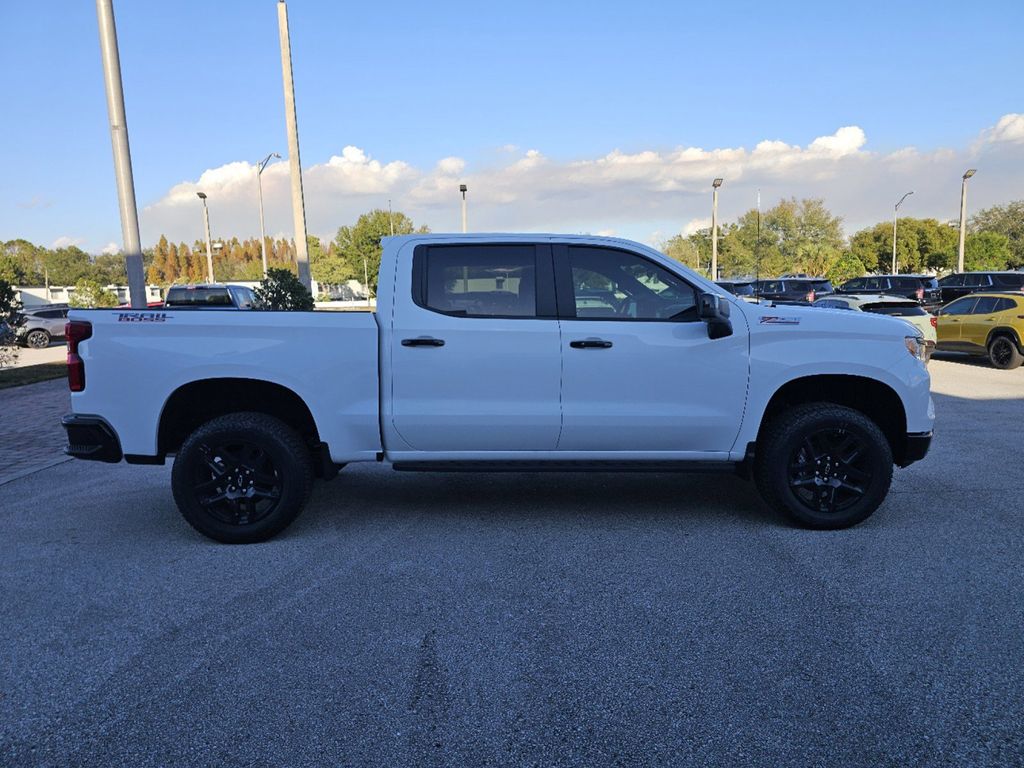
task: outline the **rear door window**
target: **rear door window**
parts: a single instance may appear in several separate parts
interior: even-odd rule
[[[533,244],[489,244],[460,246],[438,246],[416,251],[414,269],[414,300],[421,306],[440,313],[468,317],[532,318],[538,316],[537,249]]]
[[[991,280],[988,275],[980,274],[968,274],[964,276],[964,286],[974,288],[991,286]]]
[[[1021,289],[1024,285],[1024,273],[1013,273],[1011,274],[998,274],[992,275],[995,284],[1001,287],[1016,289]]]
[[[994,312],[998,301],[997,297],[984,296],[979,298],[977,302],[971,311],[971,314],[976,315],[986,315]]]
[[[999,312],[1010,311],[1016,309],[1016,302],[1011,299],[1005,298],[998,298],[994,312]]]
[[[943,278],[939,281],[939,285],[943,287],[956,287],[963,286],[964,282],[964,275],[960,274],[953,274]]]
[[[862,290],[865,286],[866,281],[865,278],[857,278],[846,282],[842,287],[843,289],[851,291],[856,290]]]

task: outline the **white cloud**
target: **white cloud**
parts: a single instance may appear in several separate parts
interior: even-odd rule
[[[120,253],[121,249],[119,245],[115,242],[109,242],[101,251],[101,253],[111,255]]]
[[[844,126],[803,146],[772,137],[746,147],[706,148],[685,146],[624,151],[615,148],[599,156],[568,159],[551,158],[538,149],[521,150],[512,145],[490,155],[490,164],[476,167],[461,157],[442,157],[431,166],[417,167],[401,160],[379,161],[363,148],[345,146],[340,153],[303,171],[308,231],[330,237],[341,224],[350,223],[360,213],[389,203],[439,232],[459,229],[459,182],[468,184],[470,228],[480,231],[615,231],[625,237],[645,239],[652,232],[689,232],[709,225],[712,178],[725,178],[720,194],[720,219],[726,223],[753,206],[759,188],[766,208],[782,197],[822,197],[850,231],[888,218],[895,198],[910,188],[917,193],[903,208],[907,215],[953,218],[957,215],[960,176],[966,167],[980,168],[970,201],[973,209],[1021,196],[1016,180],[1024,170],[1024,115],[1009,114],[979,134],[979,140],[969,147],[926,149],[907,146],[885,153],[870,150],[867,136],[859,126]],[[176,241],[202,238],[202,222],[196,190],[209,194],[211,225],[215,236],[252,236],[258,232],[254,165],[234,162],[203,172],[196,181],[182,181],[142,211],[143,241],[154,242],[163,232]],[[292,232],[288,163],[270,164],[262,177],[268,231]]]
[[[80,237],[72,237],[67,235],[63,235],[55,239],[51,245],[51,248],[58,249],[73,246],[80,246],[84,241],[84,239]]]
[[[1002,142],[1017,143],[1024,143],[1024,114],[1011,113],[1001,117],[994,126],[982,132],[982,140],[988,143],[994,144]]]

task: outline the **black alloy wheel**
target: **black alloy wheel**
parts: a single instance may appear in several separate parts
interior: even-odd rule
[[[250,543],[268,540],[292,523],[305,506],[312,489],[313,473],[310,446],[292,427],[278,419],[262,413],[243,412],[223,415],[203,424],[192,433],[177,452],[172,472],[172,490],[179,510],[188,523],[204,535],[224,543]]]
[[[872,480],[872,463],[863,440],[845,427],[830,427],[809,433],[792,454],[789,465],[789,485],[795,497],[808,508],[818,513],[833,514],[847,510],[863,497]]]

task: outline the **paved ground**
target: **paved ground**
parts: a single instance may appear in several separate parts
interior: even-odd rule
[[[60,424],[60,418],[70,410],[70,396],[66,377],[34,384],[0,390],[0,485],[40,468],[67,460],[63,455],[64,431]]]
[[[1024,371],[1000,372],[970,362],[933,362],[939,425],[932,456],[897,475],[891,497],[873,519],[853,530],[821,534],[788,528],[764,508],[747,484],[726,476],[393,474],[381,467],[351,468],[317,490],[311,507],[284,536],[266,545],[227,548],[200,538],[178,518],[168,488],[169,469],[66,463],[0,487],[0,764],[69,766],[584,765],[1018,766],[1024,763],[1024,579],[1020,493]]]

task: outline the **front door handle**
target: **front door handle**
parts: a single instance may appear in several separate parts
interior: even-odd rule
[[[570,348],[581,349],[590,348],[605,349],[613,347],[613,342],[597,338],[589,338],[587,339],[570,341]]]
[[[419,346],[438,347],[444,346],[445,342],[444,340],[431,337],[422,337],[403,339],[401,342],[402,346],[411,347]]]

